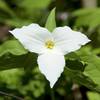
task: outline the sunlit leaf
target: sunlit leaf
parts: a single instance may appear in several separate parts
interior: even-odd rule
[[[89,78],[93,80],[95,84],[97,84],[100,88],[100,57],[98,57],[94,51],[95,50],[93,50],[88,47],[82,49],[78,52],[77,53],[80,57],[82,61],[86,64],[84,71],[84,75],[88,76]]]
[[[95,92],[89,92],[87,93],[88,99],[89,100],[99,100],[100,98],[100,94]]]
[[[100,58],[95,55],[89,55],[91,56],[82,57],[82,61],[83,59],[87,64],[87,65],[85,69],[84,74],[90,77],[94,82],[100,86]]]
[[[55,14],[55,8],[51,11],[50,15],[49,15],[46,23],[45,26],[49,31],[54,31],[52,30],[56,27]]]
[[[27,49],[26,51],[23,46],[16,40],[10,40],[6,41],[2,44],[0,46],[0,56],[1,56],[7,53],[10,53],[14,55],[19,55],[26,54],[27,53]]]
[[[89,8],[87,9],[81,9],[77,10],[74,12],[73,13],[73,14],[76,18],[75,25],[73,26],[77,27],[84,26],[88,26],[92,28],[94,28],[100,25],[100,16],[99,18],[100,14],[100,8],[90,8],[92,9]]]

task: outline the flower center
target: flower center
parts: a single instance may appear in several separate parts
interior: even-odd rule
[[[45,42],[45,44],[46,48],[51,49],[54,47],[54,42],[51,40],[49,40]]]

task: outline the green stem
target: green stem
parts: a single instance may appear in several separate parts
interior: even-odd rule
[[[51,100],[55,100],[55,98],[53,89],[51,89]]]

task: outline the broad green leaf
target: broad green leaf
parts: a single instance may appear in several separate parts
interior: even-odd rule
[[[96,84],[100,86],[100,58],[95,55],[92,55],[88,56],[82,57],[82,60],[87,63],[87,65],[84,71],[84,74],[90,77]]]
[[[6,54],[2,56],[0,56],[0,70],[6,70],[16,68],[27,68],[25,69],[30,68],[31,68],[35,66],[36,66],[36,58],[37,56],[33,54],[29,53],[24,55],[16,55],[18,56],[10,54],[8,54],[10,53]]]
[[[93,50],[88,47],[84,48],[83,48],[78,52],[77,53],[80,57],[82,61],[86,64],[84,71],[84,75],[85,75],[92,79],[96,85],[97,84],[100,88],[100,57],[98,57],[94,51],[95,50]]]
[[[88,100],[100,100],[100,94],[95,92],[87,92]]]
[[[74,52],[70,52],[72,53],[69,53],[66,55],[65,56],[66,61],[67,59],[72,60],[80,60],[80,57]]]
[[[46,22],[45,26],[49,31],[53,31],[54,27],[55,29],[56,27],[55,14],[55,7],[50,13]]]
[[[7,53],[10,53],[14,55],[19,55],[26,54],[27,53],[27,49],[26,51],[23,46],[16,40],[9,40],[0,45],[0,56],[1,56]]]
[[[71,78],[73,81],[74,82],[79,83],[77,84],[83,85],[90,89],[94,91],[100,92],[100,87],[97,86],[89,77],[85,76],[82,72],[74,70],[68,69],[70,68],[65,67],[65,72],[66,76]]]
[[[65,56],[66,62],[66,66],[71,69],[74,70],[80,71],[83,72],[86,65],[85,64],[81,59],[81,57],[76,53],[78,52],[73,52],[71,53],[70,53]]]
[[[100,54],[100,48],[95,48],[97,49],[93,49],[93,53],[96,55]]]
[[[19,68],[23,67],[27,69],[32,67],[36,66],[36,55],[32,53],[33,54],[29,53],[28,52],[28,51],[24,49],[22,45],[16,40],[9,40],[0,45],[0,70],[5,70],[15,68]]]
[[[81,71],[83,72],[85,67],[85,65],[81,62],[78,60],[66,60],[66,66],[70,69],[74,70]]]

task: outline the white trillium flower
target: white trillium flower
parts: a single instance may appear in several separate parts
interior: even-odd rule
[[[32,24],[28,26],[24,26],[21,28],[17,28],[11,31],[10,31],[15,37],[16,38],[20,41],[23,46],[31,52],[37,53],[38,55],[37,63],[38,63],[40,71],[46,76],[46,77],[48,81],[49,79],[51,88],[53,87],[57,80],[60,76],[64,69],[65,63],[64,55],[74,51],[80,49],[81,46],[84,45],[90,41],[85,35],[80,32],[73,31],[72,29],[67,26],[62,27],[58,27],[53,30],[53,32],[48,31],[46,28],[41,27],[37,24]]]

